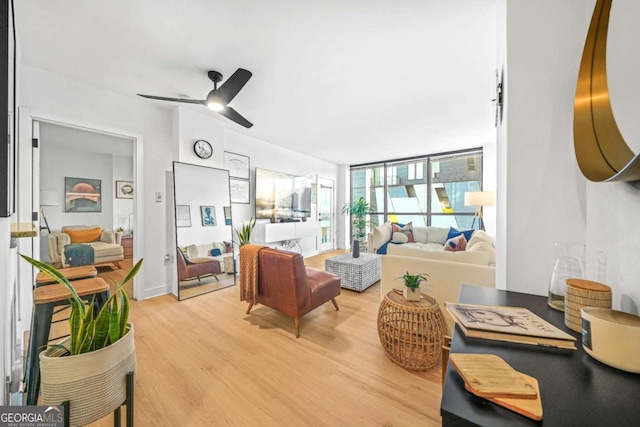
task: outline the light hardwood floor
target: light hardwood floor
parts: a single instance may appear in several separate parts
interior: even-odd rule
[[[341,310],[336,311],[330,302],[301,318],[301,338],[295,339],[293,319],[261,305],[254,307],[250,315],[245,314],[247,305],[239,300],[239,287],[234,286],[181,302],[168,295],[133,303],[130,318],[136,329],[137,373],[135,389],[135,420],[137,426],[433,426],[441,424],[439,412],[441,393],[440,365],[426,371],[410,371],[393,364],[384,353],[377,334],[376,322],[380,290],[377,284],[360,293],[343,289],[337,300]],[[323,268],[325,259],[338,251],[306,259],[307,265]],[[93,426],[112,426],[112,417],[107,417]],[[125,274],[117,271],[109,275]]]

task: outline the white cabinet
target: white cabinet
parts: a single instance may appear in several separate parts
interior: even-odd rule
[[[252,240],[257,243],[270,243],[281,242],[287,240],[295,240],[319,235],[320,231],[320,222],[291,222],[289,223],[258,223],[255,227]]]

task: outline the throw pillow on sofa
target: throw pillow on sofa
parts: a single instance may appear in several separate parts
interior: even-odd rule
[[[463,230],[459,230],[452,227],[450,227],[449,232],[447,238],[447,240],[458,236],[462,234],[464,235],[467,242],[470,241],[475,231],[475,229]]]
[[[446,241],[444,245],[444,251],[452,251],[450,252],[464,251],[467,245],[467,241],[464,233],[459,235],[451,238]]]
[[[75,229],[65,228],[64,232],[70,236],[71,243],[87,243],[100,240],[102,232],[102,228],[98,226],[89,228],[81,229]]]
[[[406,233],[398,232],[394,232],[392,236],[391,242],[397,244],[409,243],[408,242],[408,237]]]
[[[406,235],[408,240],[407,239],[407,243],[411,243],[415,242],[413,234],[413,226],[412,222],[406,223],[408,224],[403,225],[395,223],[392,224],[392,233],[402,233]]]
[[[214,257],[216,256],[220,256],[222,253],[220,249],[218,248],[214,248],[210,250],[210,255]]]

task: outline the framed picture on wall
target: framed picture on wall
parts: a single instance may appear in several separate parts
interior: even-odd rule
[[[191,227],[190,205],[176,205],[176,227]]]
[[[134,191],[133,182],[129,181],[116,181],[116,198],[125,199],[133,199],[134,195]]]
[[[65,177],[65,212],[101,212],[101,180],[97,179],[76,178],[72,177]]]
[[[226,151],[224,153],[224,168],[228,170],[230,178],[237,178],[249,180],[250,178],[250,157]]]
[[[249,185],[250,181],[234,179],[230,179],[229,182],[231,203],[236,203],[249,204],[250,192]]]
[[[215,207],[213,206],[201,206],[202,226],[216,226],[217,224],[216,220]]]
[[[231,207],[229,206],[225,206],[223,209],[224,211],[225,225],[232,225],[231,211]]]

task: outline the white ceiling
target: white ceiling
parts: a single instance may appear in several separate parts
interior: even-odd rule
[[[172,97],[183,95],[202,100],[213,87],[205,73],[212,68],[228,77],[239,67],[249,69],[254,76],[230,105],[255,124],[248,130],[226,120],[228,128],[274,144],[340,164],[352,164],[480,146],[495,141],[492,100],[495,86],[496,42],[495,0],[274,0],[270,1],[252,0],[110,0],[102,2],[81,0],[21,0],[15,2],[17,28],[23,62],[129,96],[141,93]],[[144,100],[170,108],[175,104]],[[188,106],[207,113],[206,107]]]

